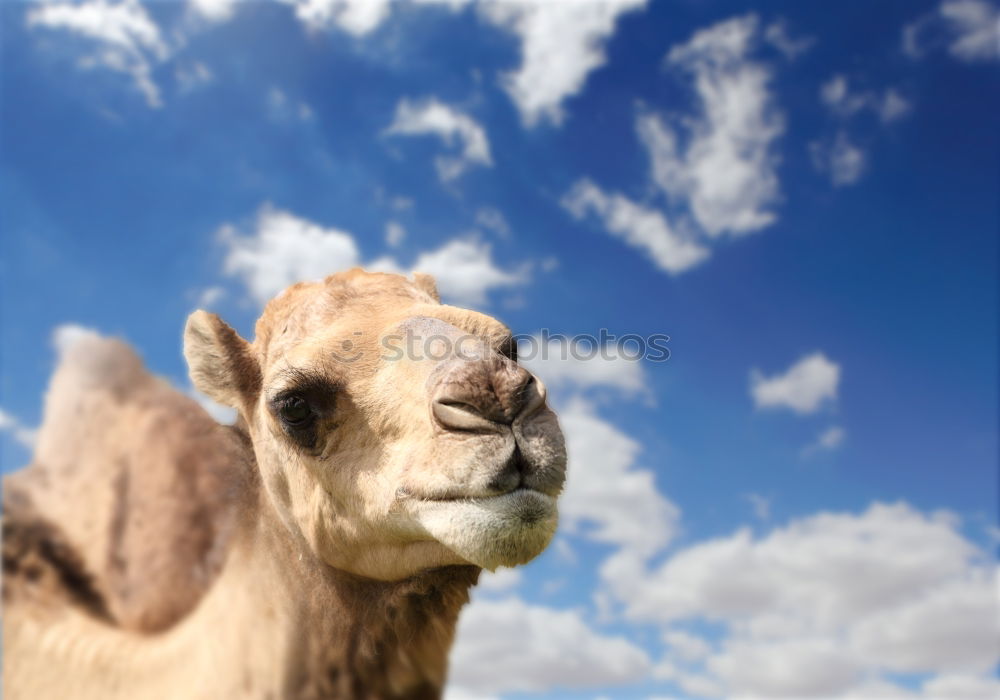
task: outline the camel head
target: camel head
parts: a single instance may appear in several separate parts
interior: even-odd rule
[[[485,314],[441,304],[432,278],[417,274],[413,283],[403,276],[351,270],[315,283],[295,284],[270,302],[256,325],[256,339],[249,344],[216,315],[197,310],[187,321],[184,348],[194,386],[215,400],[237,409],[247,428],[265,492],[283,522],[297,539],[329,565],[364,577],[396,581],[430,568],[467,563],[490,569],[524,563],[540,553],[554,534],[557,518],[556,500],[565,477],[565,444],[542,383],[516,362],[516,346],[506,326]]]

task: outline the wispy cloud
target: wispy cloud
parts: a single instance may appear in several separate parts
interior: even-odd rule
[[[809,147],[809,152],[814,166],[819,172],[827,173],[833,185],[839,187],[854,184],[863,176],[868,164],[868,156],[862,148],[850,140],[845,130],[839,130],[832,139],[827,141],[819,140],[812,142]]]
[[[489,142],[485,129],[467,114],[434,98],[428,98],[421,100],[402,99],[398,104],[393,122],[383,132],[388,135],[435,135],[448,146],[457,145],[459,153],[455,156],[439,156],[435,161],[439,177],[446,182],[456,178],[472,165],[492,166]]]
[[[563,102],[582,90],[588,75],[607,61],[603,45],[613,33],[619,16],[644,6],[647,0],[614,0],[610,2],[484,2],[479,5],[480,14],[485,20],[517,35],[521,43],[521,65],[517,70],[505,73],[502,79],[503,85],[517,106],[524,124],[531,128],[544,121],[558,126],[565,117]]]
[[[162,107],[161,93],[152,76],[154,66],[169,56],[171,50],[156,24],[137,0],[125,0],[115,3],[105,0],[90,0],[80,3],[45,3],[31,9],[26,15],[27,27],[66,31],[92,42],[95,52],[84,55],[79,61],[79,66],[86,69],[98,67],[130,75],[136,89],[143,94],[149,107]]]
[[[649,158],[651,184],[661,192],[664,205],[639,204],[619,194],[608,194],[588,179],[580,179],[563,199],[564,206],[578,219],[590,211],[600,216],[608,232],[643,250],[665,271],[674,275],[705,261],[710,249],[701,242],[727,235],[743,235],[769,226],[778,218],[774,210],[781,196],[777,172],[776,142],[784,131],[784,118],[775,104],[770,85],[772,70],[753,56],[761,39],[758,18],[752,14],[721,22],[694,33],[688,41],[673,47],[665,58],[666,69],[692,82],[698,106],[693,113],[667,117],[640,106],[636,120],[636,133]]]
[[[905,26],[902,31],[902,52],[911,58],[918,59],[930,52],[944,47],[951,56],[960,61],[968,63],[988,62],[1000,59],[1000,8],[987,0],[944,0],[935,12],[925,14]]]
[[[701,109],[695,118],[684,121],[689,130],[686,148],[681,148],[677,132],[660,117],[650,115],[639,120],[639,132],[651,158],[654,182],[670,197],[685,200],[699,226],[710,236],[747,233],[771,225],[776,217],[772,210],[780,195],[774,141],[784,132],[784,119],[774,104],[770,88],[771,72],[764,64],[752,59],[751,55],[759,39],[758,20],[754,14],[725,21],[695,33],[689,41],[672,48],[665,59],[667,67],[692,77]]]
[[[591,213],[599,218],[608,232],[623,239],[627,244],[646,253],[658,267],[671,274],[682,272],[704,261],[709,255],[708,249],[693,241],[691,236],[675,230],[660,211],[642,206],[619,194],[607,194],[590,180],[582,179],[563,197],[562,204],[575,218],[580,219]]]

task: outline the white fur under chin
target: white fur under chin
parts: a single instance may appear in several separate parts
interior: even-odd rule
[[[530,489],[519,489],[510,493],[490,498],[438,501],[417,501],[410,505],[412,516],[436,540],[469,562],[491,571],[500,566],[512,566],[528,562],[543,551],[555,533],[558,518],[555,498]]]

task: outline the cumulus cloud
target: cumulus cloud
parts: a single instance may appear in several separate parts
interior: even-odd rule
[[[658,267],[671,274],[677,274],[698,264],[708,257],[709,251],[694,241],[691,236],[675,230],[660,211],[644,207],[619,194],[607,194],[590,180],[581,179],[562,200],[563,206],[578,220],[591,213],[597,216],[610,233],[621,238],[629,245],[646,253]]]
[[[929,13],[904,26],[902,33],[902,51],[914,60],[920,58],[930,51],[943,47],[956,59],[966,63],[986,62],[1000,59],[1000,8],[987,0],[946,0],[939,5],[936,13]]]
[[[782,374],[764,377],[758,369],[751,370],[751,394],[757,408],[788,408],[800,414],[806,414],[816,412],[824,401],[836,399],[841,371],[839,365],[831,361],[820,351],[803,357]]]
[[[457,239],[447,243],[437,250],[420,254],[411,266],[413,270],[433,275],[436,280],[438,289],[442,297],[471,305],[485,303],[487,292],[496,289],[520,285],[528,279],[525,267],[519,270],[505,270],[497,266],[492,259],[491,246],[486,243],[468,239]]]
[[[252,232],[242,233],[232,225],[223,225],[218,235],[227,252],[223,264],[223,273],[239,278],[245,285],[253,300],[262,305],[288,286],[299,281],[313,281],[363,263],[355,238],[346,231],[321,225],[291,213],[266,205],[259,210]],[[527,282],[526,268],[507,270],[500,267],[493,261],[491,248],[488,244],[468,239],[455,239],[432,251],[421,253],[411,265],[404,266],[392,258],[384,257],[365,263],[368,268],[391,272],[418,271],[434,275],[441,295],[454,302],[472,305],[485,303],[489,291]]]
[[[558,126],[564,118],[563,101],[581,91],[590,72],[604,64],[606,60],[604,45],[613,33],[619,16],[644,6],[646,0],[614,0],[610,2],[488,2],[479,5],[481,16],[487,21],[516,35],[521,43],[521,64],[519,69],[503,74],[502,84],[517,105],[524,125],[532,127],[545,120]]]
[[[507,591],[520,585],[523,578],[522,569],[500,568],[492,572],[484,570],[481,574],[476,589],[477,593],[483,591],[494,593],[495,592]]]
[[[561,527],[564,532],[580,535],[597,542],[615,545],[620,549],[641,557],[649,556],[669,543],[677,531],[681,511],[657,489],[653,471],[636,468],[635,463],[641,449],[639,443],[599,416],[591,403],[577,396],[559,408],[560,423],[566,436],[569,461],[573,471],[560,502]]]
[[[551,388],[587,389],[597,387],[614,388],[629,397],[644,393],[647,387],[647,378],[641,360],[635,357],[634,348],[620,346],[610,342],[600,346],[598,338],[585,340],[557,335],[536,335],[521,342],[519,349],[519,362],[540,377]]]
[[[83,68],[103,68],[129,75],[138,91],[142,93],[150,107],[162,107],[160,91],[152,77],[154,66],[168,57],[170,50],[158,27],[137,0],[123,0],[117,3],[106,0],[90,0],[80,3],[59,2],[42,4],[29,10],[26,16],[28,27],[64,31],[91,41],[96,51],[81,58],[78,65]]]
[[[776,170],[778,159],[774,149],[775,140],[785,131],[783,117],[775,106],[770,88],[771,72],[763,63],[752,60],[751,55],[759,39],[758,20],[753,14],[725,21],[696,32],[688,42],[672,47],[666,58],[666,66],[692,78],[700,106],[697,116],[683,121],[689,131],[686,147],[682,147],[676,130],[655,114],[639,118],[638,132],[650,155],[654,182],[672,199],[686,201],[697,223],[710,236],[748,233],[770,225],[775,219],[773,208],[781,195]]]
[[[451,655],[448,698],[471,697],[482,698],[503,693],[549,691],[555,688],[581,688],[631,683],[645,676],[651,666],[647,653],[623,637],[603,635],[591,628],[578,610],[560,610],[528,604],[516,597],[502,600],[477,599],[461,613],[456,642]]]
[[[466,114],[433,98],[422,100],[402,100],[398,103],[393,123],[384,132],[389,135],[436,135],[448,146],[458,145],[459,154],[454,156],[440,156],[434,161],[441,181],[448,181],[456,178],[472,165],[492,166],[489,142],[485,130],[482,126]]]
[[[233,226],[227,225],[220,230],[219,237],[228,250],[224,263],[224,273],[242,278],[254,300],[262,305],[289,285],[299,281],[320,279],[331,273],[359,265],[360,255],[353,237],[347,232],[334,228],[326,228],[288,212],[265,205],[259,212],[254,233],[243,237]]]
[[[629,619],[662,623],[668,631],[681,624],[707,620],[725,629],[720,643],[705,642],[711,649],[696,656],[679,649],[662,675],[702,677],[706,688],[717,685],[724,696],[827,697],[852,695],[868,678],[891,688],[882,676],[892,673],[956,674],[975,688],[1000,657],[998,577],[989,556],[963,537],[955,517],[945,512],[925,514],[906,504],[874,504],[862,513],[821,513],[791,522],[756,539],[747,529],[680,550],[655,569],[609,579]],[[694,642],[673,634],[683,647],[695,648]]]

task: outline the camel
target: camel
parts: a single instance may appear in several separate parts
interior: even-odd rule
[[[433,279],[353,270],[292,286],[267,304],[249,343],[213,313],[195,311],[184,328],[184,353],[195,388],[238,413],[234,426],[218,425],[197,403],[150,374],[124,342],[98,337],[81,340],[66,352],[52,379],[33,463],[4,483],[3,690],[7,699],[432,698],[441,696],[457,618],[482,570],[524,564],[542,552],[554,534],[566,463],[563,438],[541,382],[516,362],[516,346],[507,327],[487,315],[441,304]]]

